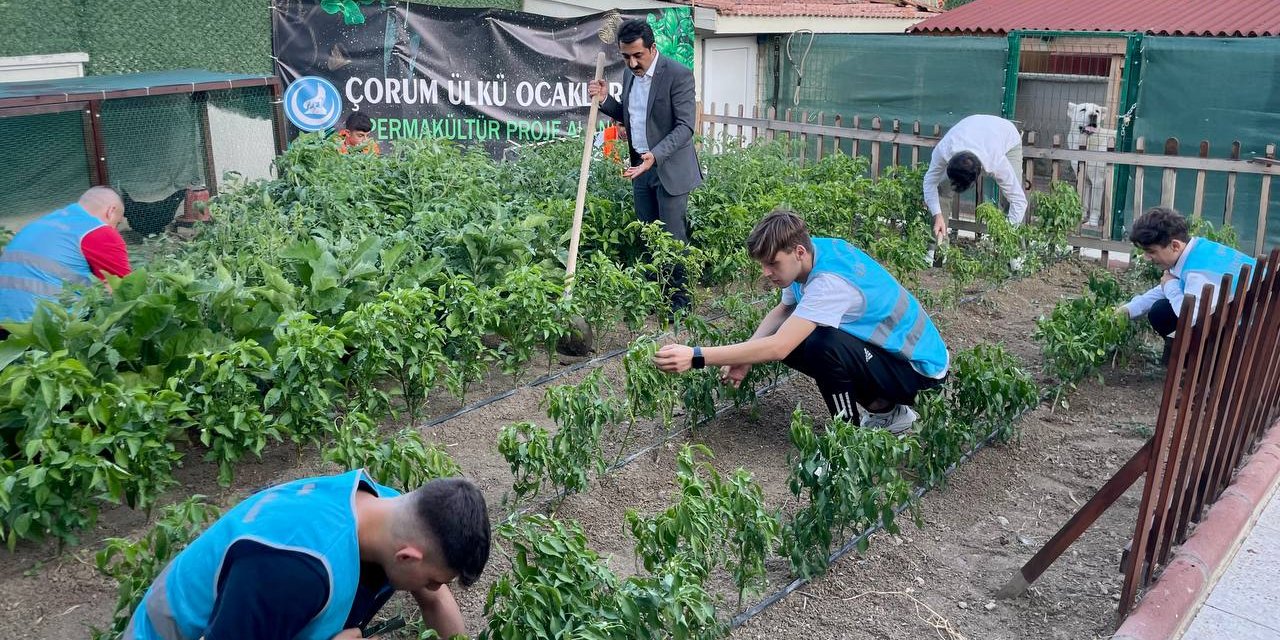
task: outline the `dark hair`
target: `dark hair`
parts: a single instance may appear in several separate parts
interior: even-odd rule
[[[1185,243],[1190,241],[1188,221],[1174,209],[1162,207],[1152,207],[1135,220],[1130,231],[1130,239],[1135,246],[1145,249],[1155,247],[1166,247],[1174,240],[1179,240]]]
[[[361,112],[353,112],[347,118],[345,124],[347,129],[352,131],[369,132],[373,129],[371,119],[367,115]]]
[[[444,478],[430,481],[412,493],[414,509],[420,523],[424,525],[438,544],[448,566],[458,573],[461,584],[468,587],[478,579],[486,564],[490,553],[491,528],[484,496],[472,482],[461,478]]]
[[[747,241],[748,254],[757,261],[771,261],[779,251],[790,253],[798,246],[803,246],[812,254],[813,247],[805,221],[797,214],[786,208],[778,207],[765,216],[753,229]]]
[[[632,19],[624,22],[622,26],[619,28],[617,37],[619,44],[628,44],[638,39],[642,40],[644,47],[649,48],[653,47],[655,40],[655,36],[652,29],[646,21],[637,19]]]
[[[982,165],[976,155],[971,152],[965,151],[954,155],[947,164],[946,173],[955,193],[963,193],[976,181],[979,174],[982,170]]]

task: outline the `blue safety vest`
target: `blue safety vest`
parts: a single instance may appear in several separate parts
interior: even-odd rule
[[[88,233],[107,225],[77,204],[72,204],[30,222],[13,238],[0,254],[0,321],[15,322],[29,322],[40,300],[57,300],[64,283],[85,284],[92,282],[93,274],[81,250],[81,241]]]
[[[946,375],[949,365],[949,355],[945,344],[935,326],[914,296],[898,283],[890,273],[864,252],[843,240],[830,238],[813,238],[814,266],[808,277],[810,281],[820,274],[829,273],[840,277],[862,293],[866,304],[865,311],[857,318],[841,324],[840,329],[866,342],[880,347],[910,362],[917,373],[938,380]],[[797,282],[791,285],[797,304],[803,297],[803,287]]]
[[[296,637],[301,640],[328,640],[342,631],[351,609],[359,582],[360,562],[354,501],[360,481],[374,488],[380,498],[400,495],[396,490],[374,483],[361,469],[340,475],[296,480],[255,494],[228,512],[173,559],[147,591],[123,637],[127,640],[197,640],[205,634],[217,596],[217,583],[226,553],[236,541],[249,540],[284,550],[304,553],[318,559],[327,572],[329,598],[324,608]],[[281,605],[288,605],[288,594],[281,594]]]
[[[1189,275],[1197,272],[1216,288],[1220,285],[1223,275],[1229,274],[1233,276],[1231,293],[1233,294],[1238,286],[1240,271],[1245,264],[1256,268],[1256,260],[1233,248],[1202,237],[1197,237],[1184,261],[1178,280],[1185,294],[1185,284]],[[1219,291],[1217,296],[1219,300],[1225,299]]]

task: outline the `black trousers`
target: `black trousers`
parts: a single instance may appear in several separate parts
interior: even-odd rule
[[[1168,299],[1161,299],[1154,304],[1148,312],[1147,317],[1153,329],[1164,338],[1164,344],[1160,362],[1163,365],[1167,365],[1171,357],[1173,341],[1172,335],[1177,329],[1178,317]]]
[[[688,193],[676,196],[669,194],[662,185],[655,167],[651,168],[633,180],[633,192],[636,216],[641,222],[650,223],[660,220],[664,223],[665,229],[676,239],[689,244],[689,233],[687,219]],[[689,304],[685,271],[682,265],[678,265],[666,276],[669,280],[672,308],[678,310],[686,308]]]
[[[786,365],[814,379],[833,418],[842,414],[846,419],[855,422],[860,419],[853,401],[865,408],[876,407],[876,411],[886,411],[894,405],[913,405],[918,392],[941,385],[943,380],[926,377],[916,372],[909,362],[837,328],[819,326],[783,360]]]
[[[1154,330],[1160,335],[1168,339],[1176,330],[1178,318],[1168,299],[1161,299],[1154,304],[1148,312],[1147,316],[1150,323]]]

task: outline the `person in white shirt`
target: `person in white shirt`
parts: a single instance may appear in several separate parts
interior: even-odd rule
[[[910,430],[918,416],[912,408],[919,392],[941,385],[949,373],[950,357],[944,340],[921,303],[884,268],[862,250],[839,238],[810,237],[803,218],[781,207],[770,213],[754,228],[747,240],[748,254],[761,265],[764,276],[783,291],[779,302],[761,321],[750,340],[729,345],[709,346],[665,345],[654,355],[654,363],[664,372],[679,373],[695,367],[720,366],[722,382],[738,387],[754,365],[777,360],[814,379],[831,415],[870,428],[882,428],[901,436]]]
[[[1129,237],[1148,260],[1165,269],[1159,284],[1117,308],[1131,320],[1146,314],[1154,330],[1165,338],[1165,345],[1160,364],[1167,364],[1184,297],[1188,295],[1202,296],[1206,287],[1217,288],[1221,286],[1223,275],[1232,275],[1232,294],[1237,284],[1242,266],[1256,266],[1256,260],[1232,248],[1201,237],[1190,237],[1187,221],[1176,210],[1154,206],[1134,221]],[[1216,291],[1210,307],[1214,308],[1224,296]],[[1194,308],[1192,322],[1196,319]]]
[[[1015,225],[1022,223],[1027,207],[1027,197],[1023,187],[1023,165],[1021,136],[1014,124],[1008,120],[995,116],[978,114],[964,118],[951,127],[933,150],[929,167],[923,179],[923,197],[932,217],[935,236],[940,243],[948,232],[947,218],[940,204],[940,190],[947,188],[943,181],[944,175],[949,181],[950,192],[961,193],[967,190],[984,170],[993,178],[1009,205],[1007,217]]]

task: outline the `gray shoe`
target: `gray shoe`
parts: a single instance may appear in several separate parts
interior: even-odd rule
[[[910,431],[914,422],[918,419],[918,415],[911,407],[904,405],[896,405],[892,410],[882,413],[868,412],[861,423],[864,428],[875,429],[885,429],[895,435],[902,435]]]

